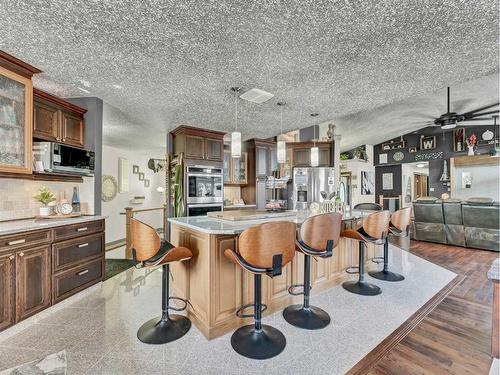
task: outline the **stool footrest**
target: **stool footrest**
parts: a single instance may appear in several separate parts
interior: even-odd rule
[[[288,289],[288,293],[291,295],[297,296],[299,295],[303,295],[305,294],[304,289],[304,284],[292,284]],[[302,291],[298,292],[294,290],[299,288],[302,288]],[[309,290],[312,290],[312,287],[309,287]]]
[[[174,307],[169,305],[168,308],[169,310],[178,311],[182,311],[186,309],[188,304],[191,305],[189,301],[185,299],[178,297],[170,297],[168,298],[169,302],[171,300],[179,301],[183,302],[183,305],[180,307]]]
[[[243,312],[248,309],[254,307],[254,306],[253,302],[252,304],[247,304],[240,307],[236,312],[236,316],[240,318],[255,318],[255,312],[251,314],[244,314]],[[263,312],[267,310],[267,305],[263,304],[262,305],[261,312]]]
[[[374,263],[379,264],[384,263],[384,257],[380,256],[379,257],[375,257],[371,258],[371,261]]]
[[[354,266],[352,267],[347,267],[345,270],[346,273],[351,274],[359,274],[359,266]]]

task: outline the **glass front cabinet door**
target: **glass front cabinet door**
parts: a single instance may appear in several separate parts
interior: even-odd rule
[[[31,173],[32,169],[31,147],[33,103],[32,94],[32,80],[22,76],[0,66],[0,172],[15,173]]]

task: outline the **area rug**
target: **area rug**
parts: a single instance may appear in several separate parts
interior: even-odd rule
[[[39,375],[43,374],[58,375],[65,375],[67,366],[66,355],[66,351],[64,350],[59,352],[51,354],[43,358],[23,364],[7,370],[0,371],[0,375]]]

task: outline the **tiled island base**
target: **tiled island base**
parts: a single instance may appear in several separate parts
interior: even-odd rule
[[[210,341],[194,326],[186,336],[175,342],[158,346],[142,344],[136,337],[136,333],[141,324],[159,314],[161,299],[161,272],[131,269],[104,282],[99,290],[39,321],[31,328],[0,342],[0,369],[6,369],[66,349],[69,374],[242,374],[295,374],[304,372],[318,374],[343,374],[362,358],[454,278],[456,274],[392,246],[390,251],[393,270],[407,276],[404,281],[397,283],[383,282],[367,277],[382,288],[382,294],[375,297],[365,297],[349,293],[339,285],[312,297],[312,303],[328,312],[333,320],[324,330],[306,331],[291,326],[284,321],[280,311],[263,319],[281,330],[286,337],[287,345],[283,353],[276,357],[265,361],[256,361],[239,356],[231,347],[229,333]]]

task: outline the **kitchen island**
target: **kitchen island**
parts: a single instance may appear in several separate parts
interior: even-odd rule
[[[191,305],[188,309],[188,315],[194,323],[208,339],[212,339],[246,324],[251,324],[252,319],[241,319],[235,316],[237,308],[253,302],[253,275],[230,262],[224,255],[225,249],[237,249],[237,239],[239,234],[249,227],[271,221],[292,221],[300,225],[306,216],[293,212],[274,214],[263,211],[254,211],[251,220],[218,219],[205,216],[170,218],[171,228],[170,242],[176,246],[185,246],[191,249],[194,255],[191,260],[184,262],[176,262],[171,265],[173,276],[173,286],[177,295],[190,301]],[[331,258],[319,260],[311,263],[311,275],[312,295],[333,287],[344,281],[347,276],[344,269],[358,264],[358,248],[356,242],[342,237]],[[267,305],[265,316],[281,310],[293,303],[299,303],[302,296],[291,296],[287,289],[294,284],[303,284],[303,255],[297,252],[293,261],[284,267],[282,275],[273,278],[263,277],[262,282],[263,303]],[[365,211],[354,211],[343,215],[343,228],[356,228],[362,225],[362,218],[371,212]],[[374,256],[375,250],[374,245],[369,245],[366,252],[368,260]],[[260,212],[263,218],[256,218]],[[244,210],[246,216],[249,210]]]

